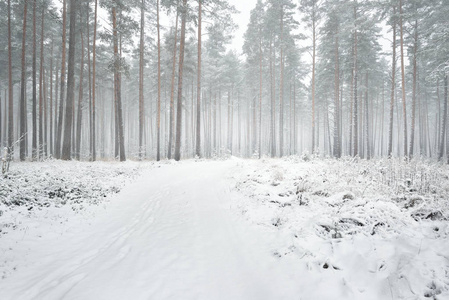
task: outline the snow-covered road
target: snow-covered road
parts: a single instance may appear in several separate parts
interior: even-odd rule
[[[275,234],[249,224],[231,210],[232,198],[237,196],[231,190],[227,175],[232,169],[229,163],[219,162],[192,163],[165,165],[159,168],[147,171],[134,183],[128,186],[104,209],[98,207],[95,218],[68,221],[63,230],[56,228],[40,236],[32,232],[10,235],[11,252],[17,263],[16,270],[0,282],[0,299],[9,299],[298,299],[299,275],[289,260],[280,260],[271,254],[270,249],[276,238]]]

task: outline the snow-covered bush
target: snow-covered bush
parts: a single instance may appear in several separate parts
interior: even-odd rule
[[[306,278],[314,278],[329,285],[344,281],[344,290],[356,299],[373,299],[381,297],[383,290],[394,299],[428,297],[449,296],[449,267],[447,246],[449,242],[449,165],[417,159],[408,162],[401,159],[364,160],[344,157],[340,160],[319,158],[297,160],[291,157],[281,159],[247,162],[232,174],[236,182],[235,189],[240,196],[235,204],[239,212],[249,221],[270,230],[278,231],[280,236],[284,237],[272,252],[275,257],[292,259],[296,257],[298,267],[307,270]],[[274,181],[274,177],[283,179]]]

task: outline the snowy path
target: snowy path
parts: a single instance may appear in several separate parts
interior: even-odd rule
[[[230,211],[232,194],[226,176],[230,170],[230,163],[215,162],[199,163],[189,162],[183,164],[167,165],[147,172],[134,183],[123,190],[109,205],[106,211],[99,212],[91,224],[78,223],[68,227],[63,235],[56,232],[44,235],[38,243],[31,238],[23,237],[17,244],[17,253],[22,253],[16,271],[0,282],[0,299],[298,299],[298,275],[287,260],[280,261],[270,254],[270,245],[274,237],[270,231],[264,232],[246,223]]]

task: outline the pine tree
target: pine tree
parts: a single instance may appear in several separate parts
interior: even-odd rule
[[[61,159],[66,160],[70,160],[71,158],[72,138],[73,108],[75,88],[75,59],[76,37],[76,21],[78,14],[78,0],[70,0],[70,16],[69,39],[68,68],[67,66],[67,92],[65,110],[63,144],[62,148]]]

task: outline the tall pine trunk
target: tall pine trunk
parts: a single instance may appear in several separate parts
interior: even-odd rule
[[[399,4],[400,12],[400,36],[401,58],[401,68],[402,90],[402,94],[403,114],[403,118],[404,126],[403,130],[404,138],[404,156],[408,158],[407,137],[407,124],[406,103],[405,82],[405,72],[404,53],[403,28],[402,7],[402,0],[400,0]]]
[[[20,106],[20,137],[19,135],[20,143],[20,160],[24,162],[26,155],[26,150],[27,128],[27,106],[25,94],[26,88],[26,36],[27,7],[28,2],[26,0],[24,3],[23,21],[22,42],[21,69],[21,83]]]
[[[196,118],[196,144],[195,155],[201,158],[201,56],[202,52],[201,45],[202,10],[202,0],[198,0],[199,5],[198,12],[198,53],[197,88],[197,95]]]
[[[112,9],[113,33],[114,55],[114,63],[115,61],[114,69],[114,75],[115,82],[114,86],[115,92],[116,116],[116,134],[118,138],[119,153],[119,157],[120,161],[125,161],[126,159],[124,144],[124,137],[122,109],[121,96],[121,59],[120,55],[118,51],[118,34],[117,25],[116,8],[115,5]]]
[[[91,110],[92,115],[91,136],[92,147],[91,152],[92,150],[92,161],[96,161],[96,44],[97,22],[97,12],[98,0],[95,0],[94,15],[94,26],[92,54],[92,112]]]
[[[440,160],[443,158],[445,145],[446,141],[444,140],[448,137],[446,135],[447,127],[447,122],[448,102],[448,77],[449,76],[445,75],[444,80],[444,91],[443,108],[442,123],[440,133],[440,140],[439,149],[438,160]]]
[[[412,158],[414,154],[415,127],[416,103],[416,97],[417,75],[417,58],[418,36],[418,21],[416,18],[414,26],[414,36],[413,59],[413,81],[412,104],[412,112],[410,140],[409,156]]]
[[[44,4],[42,8],[41,21],[41,30],[40,61],[40,65],[39,88],[39,149],[39,153],[38,157],[42,157],[43,153],[43,148],[47,146],[44,143],[44,122],[43,118],[44,98],[44,57],[43,53],[44,49],[44,17],[45,7]]]
[[[181,157],[181,143],[182,121],[182,94],[183,72],[184,57],[185,37],[185,32],[187,12],[187,0],[183,0],[182,14],[181,29],[181,33],[180,48],[179,59],[178,84],[177,107],[177,119],[176,130],[175,153],[175,160],[179,161]]]
[[[78,10],[78,0],[70,0],[70,16],[69,39],[68,67],[67,70],[67,91],[65,113],[64,126],[63,143],[61,157],[64,160],[70,160],[71,158],[72,136],[73,110],[75,82],[75,78],[74,74],[75,70],[75,59],[76,37],[76,18]]]
[[[64,100],[65,88],[65,82],[66,72],[65,68],[66,62],[66,25],[67,21],[66,20],[67,16],[66,7],[66,0],[63,0],[62,27],[62,57],[61,61],[60,84],[60,96],[58,114],[58,123],[55,141],[55,157],[59,159],[61,156],[61,143],[62,139],[63,117]]]
[[[259,159],[261,158],[262,154],[262,34],[260,28],[259,29],[259,151],[258,149],[259,155]],[[240,126],[239,129],[240,131]]]
[[[161,58],[160,53],[160,34],[159,13],[159,0],[157,0],[157,40],[158,62],[158,68],[157,72],[158,84],[157,89],[158,93],[157,108],[157,161],[160,161],[161,156],[160,152],[161,144],[160,138],[161,140],[161,85],[161,67],[160,63]]]
[[[388,153],[388,157],[390,158],[392,157],[393,145],[393,133],[394,111],[395,89],[396,60],[396,23],[395,16],[396,8],[394,5],[393,10],[393,16],[392,23],[393,21],[392,27],[393,27],[392,56],[392,83],[391,92],[390,109],[389,132]]]
[[[284,118],[284,105],[283,101],[284,89],[283,87],[284,83],[284,57],[283,34],[283,6],[281,3],[280,12],[280,27],[281,31],[280,42],[280,74],[279,97],[280,109],[279,114],[279,156],[282,157],[283,155],[283,148],[284,128],[283,120]]]
[[[354,102],[353,104],[354,120],[353,124],[354,128],[353,131],[354,135],[353,144],[353,156],[358,156],[358,141],[359,137],[358,130],[358,102],[357,95],[358,91],[357,86],[358,77],[357,70],[357,52],[358,44],[357,46],[358,41],[357,30],[357,9],[354,5],[354,20],[355,24],[354,39],[354,43],[353,48],[354,46],[353,59],[353,98]]]
[[[145,0],[142,0],[141,5],[141,20],[140,29],[139,62],[139,160],[143,159],[142,158],[143,146],[143,141],[144,123],[145,125],[144,118],[145,114],[144,113],[144,98],[143,89],[144,67],[144,37],[145,31],[144,33],[145,19]]]
[[[13,147],[14,121],[13,98],[12,70],[12,56],[11,33],[11,3],[10,5],[11,0],[8,0],[8,137],[9,159],[12,159]],[[25,14],[24,21],[26,18],[26,14]]]
[[[176,64],[177,42],[178,23],[179,15],[178,7],[179,9],[179,3],[177,3],[177,9],[175,26],[174,39],[173,52],[172,65],[171,88],[170,101],[169,132],[168,155],[168,159],[172,159],[172,152],[174,144],[174,129],[175,125],[174,110],[174,94],[175,86]],[[201,17],[199,17],[199,22],[201,21]],[[199,39],[199,48],[201,43]],[[200,36],[200,30],[199,33]],[[197,71],[200,72],[200,70]],[[200,4],[201,6],[201,1]]]
[[[275,106],[276,108],[275,99],[275,91],[276,87],[275,82],[275,59],[272,57],[275,57],[275,54],[273,50],[273,42],[271,37],[270,44],[270,69],[271,97],[271,121],[270,126],[271,148],[271,157],[275,157],[276,155],[276,151],[275,118]]]
[[[79,86],[78,105],[77,110],[76,133],[76,139],[75,156],[77,160],[80,160],[81,140],[81,135],[82,115],[82,111],[83,107],[82,103],[83,97],[83,91],[84,57],[84,42],[83,33],[81,30],[80,34],[81,44],[81,56],[80,69],[79,82]]]
[[[368,73],[366,73],[365,84],[365,130],[366,150],[366,159],[370,160],[371,156],[371,152],[370,133],[369,111],[368,98]]]
[[[315,86],[316,54],[316,26],[315,9],[313,9],[312,16],[312,142],[311,149],[312,155],[315,151],[315,123],[316,125],[315,116]]]
[[[53,35],[52,38],[51,50],[50,69],[50,75],[49,79],[50,87],[50,94],[49,115],[49,131],[48,135],[49,143],[49,155],[52,156],[53,154],[53,60],[54,48]]]
[[[37,73],[36,66],[36,9],[36,4],[37,0],[33,0],[33,33],[32,42],[33,46],[32,55],[32,160],[36,160],[38,158],[37,147],[38,147],[37,142],[37,92],[36,71]]]
[[[336,29],[335,38],[335,59],[334,82],[334,131],[333,135],[334,139],[333,144],[333,155],[337,158],[341,158],[340,139],[340,118],[339,114],[340,110],[339,98],[340,98],[339,92],[340,88],[339,72],[339,40],[338,36],[339,32],[337,27]]]

